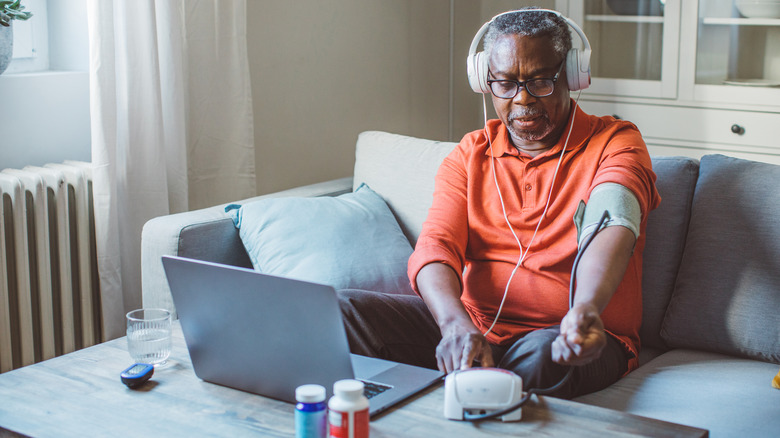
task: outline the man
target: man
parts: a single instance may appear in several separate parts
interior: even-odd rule
[[[572,45],[567,22],[554,12],[522,11],[495,17],[485,37],[485,53],[488,57],[487,82],[499,120],[488,120],[484,129],[468,134],[442,164],[437,175],[433,204],[409,263],[409,279],[419,298],[343,290],[342,306],[353,352],[440,369],[448,373],[475,365],[509,369],[522,376],[525,388],[547,388],[557,384],[573,365],[573,376],[554,395],[567,398],[602,389],[636,367],[641,319],[641,258],[647,214],[659,204],[649,155],[638,131],[631,123],[586,114],[572,101],[567,85],[566,56]],[[569,281],[578,246],[592,234],[603,211],[608,210],[606,227],[597,232],[577,266],[573,305],[569,308]]]

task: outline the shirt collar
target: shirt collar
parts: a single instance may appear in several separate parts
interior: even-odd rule
[[[556,154],[560,152],[569,136],[566,146],[566,152],[572,151],[581,148],[586,144],[592,130],[590,120],[588,116],[579,106],[575,104],[574,100],[570,98],[571,106],[574,110],[570,112],[570,116],[566,127],[557,143],[551,148],[535,157],[534,159]],[[496,135],[492,142],[492,152],[490,147],[485,153],[494,157],[501,157],[505,155],[516,156],[530,159],[530,157],[519,152],[514,146],[510,139],[508,131],[500,120],[496,120],[498,126]],[[574,128],[571,127],[572,121],[571,113],[575,114],[574,121]],[[571,128],[571,134],[568,133]]]

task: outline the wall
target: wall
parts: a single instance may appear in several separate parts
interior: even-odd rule
[[[351,175],[354,164],[354,146],[359,133],[366,130],[381,130],[439,140],[458,141],[465,133],[483,127],[482,97],[470,90],[466,75],[466,60],[469,45],[480,26],[498,13],[532,4],[554,9],[557,0],[524,1],[520,0],[348,0],[282,2],[271,0],[248,1],[248,46],[253,91],[258,195],[297,186]],[[488,118],[496,116],[487,97]]]
[[[40,165],[67,160],[91,161],[89,121],[89,81],[87,72],[46,72],[42,73],[0,75],[0,134],[0,168],[20,168],[26,165]]]
[[[471,91],[467,83],[465,61],[469,45],[478,28],[495,13],[521,6],[517,0],[332,0],[324,3],[316,0],[277,1],[273,0],[251,0],[247,1],[248,49],[253,90],[258,194],[350,175],[354,164],[354,144],[360,131],[381,130],[434,139],[458,141],[466,132],[482,127],[482,98]],[[88,43],[85,0],[48,0],[51,66],[56,72],[0,76],[0,168],[36,165],[68,159],[90,161],[88,62]],[[552,0],[539,1],[548,7]]]
[[[382,130],[440,140],[459,139],[465,132],[479,127],[481,110],[478,97],[466,87],[465,62],[469,41],[480,24],[478,11],[469,0],[350,0],[281,2],[265,0],[248,2],[248,46],[253,91],[256,152],[257,188],[259,194],[351,175],[354,164],[354,148],[358,133],[367,130]],[[450,20],[451,4],[456,27],[470,35],[465,38],[456,33],[454,51],[450,52]]]

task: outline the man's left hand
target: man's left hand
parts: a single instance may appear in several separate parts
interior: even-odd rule
[[[595,305],[579,303],[570,309],[561,322],[560,333],[552,345],[552,360],[562,365],[573,365],[578,366],[587,364],[600,357],[602,351],[606,345],[606,334],[598,310]]]

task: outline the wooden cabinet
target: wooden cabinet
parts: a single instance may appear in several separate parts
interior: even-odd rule
[[[591,61],[592,84],[585,94],[629,97],[673,99],[677,97],[680,26],[680,14],[670,12],[680,7],[680,0],[667,0],[665,4],[658,0],[642,0],[632,1],[581,0],[568,2],[568,15],[583,28],[593,49]]]
[[[653,155],[682,155],[698,158],[706,154],[717,153],[780,164],[780,17],[744,17],[736,6],[738,0],[492,0],[481,4],[481,15],[485,21],[500,12],[532,5],[558,10],[579,24],[586,34],[593,49],[591,63],[592,85],[578,96],[580,105],[589,113],[615,115],[635,123],[642,132]],[[573,36],[574,45],[580,45],[579,37]]]
[[[587,112],[594,114],[605,114],[612,115],[634,122],[642,133],[652,155],[679,155],[699,158],[703,155],[717,153],[742,158],[780,164],[780,114],[774,112],[742,111],[700,106],[696,107],[658,103],[641,103],[591,100],[583,96],[580,103]]]
[[[780,164],[780,62],[780,17],[744,17],[736,7],[736,0],[641,0],[635,1],[569,0],[556,3],[556,7],[582,26],[593,48],[592,69],[592,86],[581,94],[580,104],[586,111],[596,114],[612,114],[636,123],[645,137],[651,152],[656,155],[682,155],[696,157],[712,152]],[[625,10],[629,4],[635,4],[636,10]]]

